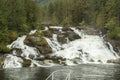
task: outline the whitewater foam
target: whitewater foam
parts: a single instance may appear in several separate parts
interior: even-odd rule
[[[24,61],[20,58],[16,56],[12,55],[9,54],[9,56],[8,54],[4,62],[3,68],[21,68],[22,66],[22,62]]]
[[[67,39],[67,43],[65,44],[60,44],[58,41],[57,36],[58,36],[57,34],[53,34],[52,40],[51,38],[44,37],[48,43],[51,48],[52,48],[52,52],[51,56],[55,56],[59,57],[66,58],[66,64],[69,65],[74,65],[74,59],[80,59],[78,60],[79,65],[81,63],[91,63],[91,60],[94,63],[106,63],[107,61],[107,60],[119,58],[119,57],[115,51],[114,51],[112,46],[108,41],[108,43],[104,41],[103,37],[102,37],[95,35],[90,35],[84,34],[84,32],[83,30],[79,30],[75,28],[71,28],[75,33],[81,37],[80,39],[77,39],[73,41],[69,41],[69,39]],[[33,60],[39,55],[41,55],[39,51],[36,48],[28,46],[24,44],[24,41],[27,36],[25,35],[22,36],[17,38],[14,42],[7,46],[9,48],[14,49],[21,49],[22,53],[21,52],[21,57],[31,60],[31,67],[33,67],[35,65],[39,67],[43,66],[40,63],[39,65],[39,61]],[[14,50],[13,53],[7,56],[6,57],[4,63],[4,68],[17,68],[22,67],[22,64],[23,60],[19,57],[17,57],[17,54]],[[56,27],[51,26],[50,28],[60,29],[61,31],[62,27]],[[30,35],[35,33],[37,31],[35,30],[34,30],[29,33]],[[32,54],[33,58],[31,59],[30,55],[31,56]],[[109,46],[109,47],[106,45],[107,43]],[[48,28],[44,29],[47,30],[48,30]]]

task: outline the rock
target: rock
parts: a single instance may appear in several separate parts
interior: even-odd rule
[[[64,33],[59,33],[61,32],[57,33],[58,37],[57,35],[58,41],[59,42],[62,44],[67,43],[67,38],[71,41],[82,38],[74,32],[72,32],[74,31],[69,28],[65,29],[67,28],[64,29],[63,27]]]
[[[44,56],[40,56],[34,59],[38,61],[42,61],[46,58]]]
[[[100,61],[99,59],[98,62],[102,63],[101,59]]]
[[[23,64],[22,62],[23,67],[30,67],[31,63],[31,60],[25,59],[23,59]]]
[[[37,48],[38,50],[41,54],[45,54],[52,53],[52,50],[48,43],[47,43],[46,39],[38,35],[39,36],[29,36],[25,39],[24,43],[29,46],[31,46]]]
[[[94,62],[94,60],[92,59],[88,60],[91,62]]]
[[[67,31],[74,31],[68,27],[63,27],[63,29],[62,30],[66,32]]]
[[[107,63],[111,63],[120,64],[120,58],[116,59],[107,60]]]
[[[13,54],[19,57],[21,56],[22,52],[22,50],[17,48],[13,48],[12,51]]]
[[[45,64],[53,63],[53,60],[49,60],[49,58],[47,61],[47,59],[42,62]]]
[[[5,57],[2,55],[0,55],[0,67],[1,69],[4,63]]]
[[[52,36],[52,32],[47,30],[48,31],[40,31],[39,35],[40,34],[42,35],[40,36],[51,38]],[[37,33],[37,35],[38,35],[38,34]]]
[[[81,60],[80,58],[76,58],[72,60],[74,64],[78,64],[82,61]]]
[[[52,33],[57,34],[59,31],[59,29],[51,28],[48,30]]]
[[[62,44],[66,43],[67,41],[67,37],[65,33],[61,33],[60,35],[59,33],[57,37],[58,41],[59,42]]]
[[[34,59],[35,56],[31,54],[29,56],[30,59]]]
[[[113,47],[114,51],[120,56],[120,41],[118,40],[109,39],[108,37],[105,37],[105,39],[107,42],[111,42],[110,43]],[[109,49],[109,46],[108,47]]]
[[[67,32],[68,38],[70,41],[71,41],[82,38],[74,32],[73,31],[69,31]]]

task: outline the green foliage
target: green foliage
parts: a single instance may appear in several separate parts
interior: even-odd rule
[[[31,30],[32,29],[37,28],[38,24],[40,18],[38,17],[40,16],[39,13],[40,15],[39,7],[36,1],[37,0],[0,0],[0,52],[7,52],[10,50],[5,46],[9,44],[18,37],[21,33],[25,33]]]
[[[113,17],[109,19],[106,24],[105,27],[106,28],[110,30],[111,30],[115,27],[118,27],[119,26],[119,22],[116,17]]]
[[[2,54],[7,53],[9,53],[11,49],[7,48],[5,44],[0,44],[0,51]]]
[[[111,30],[112,31],[108,33],[108,36],[112,39],[120,40],[120,27],[115,27]]]
[[[66,0],[57,0],[59,1],[52,2],[48,4],[41,7],[44,11],[40,11],[45,15],[42,17],[42,21],[45,22],[49,22],[49,24],[58,25],[69,26],[67,25],[74,26],[79,26],[90,25],[94,26],[98,28],[106,28],[109,32],[109,36],[110,34],[112,35],[115,30],[116,32],[116,28],[114,27],[120,27],[120,0],[98,0],[100,1],[94,0],[68,0],[70,1]],[[114,37],[118,35],[119,35],[119,33],[115,33]]]

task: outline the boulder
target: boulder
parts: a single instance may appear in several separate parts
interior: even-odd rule
[[[31,60],[25,59],[23,59],[23,64],[22,62],[23,67],[30,67],[31,63]]]
[[[64,29],[63,27],[64,31],[65,32],[59,33],[61,32],[57,33],[58,37],[57,37],[59,42],[62,44],[67,43],[67,38],[71,41],[73,41],[77,39],[80,39],[81,37],[69,28],[65,29],[67,28]]]
[[[45,54],[52,53],[52,49],[51,48],[47,42],[45,38],[39,36],[35,36],[31,35],[33,36],[28,36],[25,40],[24,42],[26,45],[34,47],[38,49],[38,50],[41,54]]]
[[[71,41],[82,38],[74,32],[73,31],[69,31],[67,32],[68,38],[70,41]]]
[[[45,64],[53,63],[53,61],[48,59],[46,59],[42,62]]]
[[[57,37],[58,41],[59,42],[62,44],[66,43],[67,41],[67,37],[65,33],[61,33],[60,35],[59,33]]]

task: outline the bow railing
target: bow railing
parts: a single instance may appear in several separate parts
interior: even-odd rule
[[[57,70],[51,73],[45,80],[56,80],[56,78],[55,74],[57,73],[61,73],[65,72],[66,74],[66,76],[64,80],[70,80],[71,75],[72,71],[69,69],[63,69],[61,70]],[[64,74],[63,73],[63,75],[64,75]]]

